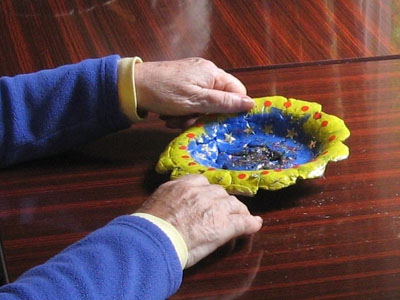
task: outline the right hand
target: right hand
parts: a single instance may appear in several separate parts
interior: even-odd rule
[[[254,107],[254,101],[247,94],[246,88],[241,81],[232,75],[219,68],[213,62],[200,58],[188,58],[179,60],[155,62],[146,62],[135,65],[135,84],[138,104],[138,108],[147,111],[151,111],[160,115],[166,120],[169,127],[186,127],[192,123],[198,114],[209,113],[234,113],[247,111]]]
[[[186,267],[190,267],[233,238],[246,234],[251,234],[256,232],[261,228],[263,221],[261,217],[251,215],[246,206],[235,197],[228,194],[223,187],[216,185],[211,185],[205,177],[201,175],[187,175],[161,185],[137,212],[149,213],[165,220],[174,226],[182,235],[186,243],[189,254],[188,261]]]

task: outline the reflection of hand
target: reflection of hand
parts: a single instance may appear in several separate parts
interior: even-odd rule
[[[155,192],[143,205],[137,212],[142,212],[152,214],[169,222],[181,233],[186,243],[189,254],[188,261],[186,267],[190,267],[212,252],[219,247],[233,238],[246,234],[251,234],[259,230],[262,224],[262,219],[251,215],[246,206],[235,197],[229,195],[221,186],[209,184],[206,178],[200,175],[187,175],[161,185]]]
[[[189,114],[191,115],[179,116],[180,117],[173,116],[169,116],[161,115],[160,118],[161,119],[165,121],[165,125],[169,128],[179,128],[184,130],[192,126],[200,116],[200,114]]]
[[[251,287],[252,283],[258,272],[264,252],[263,250],[259,250],[256,255],[254,259],[253,247],[254,235],[251,235],[249,239],[246,239],[245,243],[245,253],[243,257],[243,261],[246,261],[247,269],[252,270],[249,272],[244,272],[241,274],[243,278],[240,283],[236,285],[236,288],[232,289],[231,288],[231,292],[220,296],[219,299],[222,300],[231,300],[236,299],[241,296],[245,294],[247,290]],[[232,247],[235,248],[236,244],[234,240]],[[249,256],[253,256],[250,258]]]
[[[175,61],[153,62],[144,62],[135,66],[135,83],[139,108],[157,113],[161,115],[174,116],[182,116],[200,113],[230,113],[246,111],[252,108],[254,104],[252,100],[246,94],[246,89],[242,83],[236,78],[217,67],[212,62],[199,58],[190,58]]]

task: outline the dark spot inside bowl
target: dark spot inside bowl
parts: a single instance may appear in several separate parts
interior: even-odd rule
[[[273,169],[283,169],[306,163],[314,158],[319,152],[319,144],[315,138],[304,132],[303,127],[304,122],[308,119],[309,115],[295,119],[290,115],[285,114],[282,110],[276,108],[272,108],[269,113],[261,114],[242,114],[225,120],[220,122],[210,122],[204,126],[205,133],[188,144],[188,150],[192,157],[199,163],[206,166],[232,170],[250,170]]]

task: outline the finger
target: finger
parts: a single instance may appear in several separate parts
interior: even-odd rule
[[[244,85],[239,79],[219,68],[220,72],[216,77],[213,88],[219,90],[235,93],[246,95],[247,93],[246,87]]]
[[[235,215],[231,215],[232,234],[232,238],[244,235],[252,234],[260,230],[262,226],[262,218],[258,216],[246,215],[241,214],[237,214]]]
[[[194,186],[210,185],[207,178],[205,176],[196,174],[189,174],[191,175],[186,175],[178,178],[173,181],[182,181],[190,184]]]
[[[196,123],[199,118],[200,117],[195,117],[188,119],[183,122],[180,127],[181,129],[185,130],[191,127]]]
[[[200,112],[207,113],[234,113],[238,112],[247,111],[254,107],[254,101],[249,97],[245,95],[218,90],[212,89],[203,89],[201,95],[199,96],[205,104],[200,107]]]

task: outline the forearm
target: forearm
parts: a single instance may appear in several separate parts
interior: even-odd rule
[[[77,243],[68,248],[44,264],[34,268],[23,275],[14,283],[0,288],[0,298],[6,300],[56,299],[60,300],[65,299],[72,300],[77,299],[134,299],[163,300],[175,293],[181,282],[182,272],[181,265],[171,242],[165,234],[156,226],[141,218],[129,216],[125,216],[116,219],[106,226],[96,231]]]
[[[130,123],[121,110],[118,95],[118,73],[117,66],[118,56],[110,56],[102,59],[86,60],[77,64],[63,66],[55,69],[42,71],[35,73],[10,77],[1,77],[0,84],[0,166],[4,166],[64,151],[118,130],[129,127]]]

